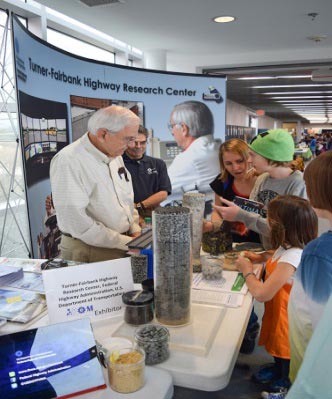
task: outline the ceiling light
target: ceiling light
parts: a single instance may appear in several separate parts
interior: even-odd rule
[[[311,78],[311,75],[281,75],[283,76],[279,76],[276,78],[281,79],[300,79]]]
[[[235,21],[236,18],[232,16],[217,16],[219,17],[214,17],[213,20],[214,22],[219,23],[226,23]]]
[[[301,98],[308,99],[317,99],[332,98],[332,96],[303,96],[305,97],[297,96],[289,96],[281,97],[277,96],[279,97],[271,97],[271,99],[303,99]]]
[[[252,77],[244,77],[234,78],[234,80],[266,80],[275,79],[275,77],[269,76],[259,76],[255,77],[251,76]],[[233,81],[233,78],[232,79]]]
[[[232,78],[232,80],[238,79],[236,80],[267,80],[272,79],[270,80],[279,79],[304,79],[306,78],[311,79],[311,75],[284,75],[280,76],[250,76],[246,77]]]
[[[332,84],[296,84],[292,85],[275,85],[257,86],[252,86],[252,88],[290,88],[295,87],[293,88],[308,87],[327,87],[332,86]]]
[[[322,91],[294,91],[286,92],[282,91],[274,92],[266,92],[261,94],[268,95],[276,95],[280,94],[284,95],[289,94],[325,94],[331,94],[332,92],[332,91],[326,91],[320,90]]]
[[[277,103],[296,103],[320,103],[322,104],[331,103],[331,100],[325,101],[325,100],[323,101],[318,99],[314,99],[308,100],[309,99],[304,99],[302,100],[276,100]]]
[[[315,42],[318,43],[327,38],[327,35],[315,35],[307,37],[307,39]]]

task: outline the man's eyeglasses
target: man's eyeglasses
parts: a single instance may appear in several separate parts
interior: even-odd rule
[[[168,123],[168,125],[167,125],[169,130],[172,132],[174,126],[179,125],[183,124],[182,123],[182,122],[178,123]]]

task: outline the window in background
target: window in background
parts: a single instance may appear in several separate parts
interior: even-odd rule
[[[6,30],[8,16],[5,11],[0,10],[0,40],[4,48],[6,48],[6,54],[2,53],[2,67],[0,77],[2,84],[0,89],[1,93],[0,112],[0,256],[28,258],[29,252],[29,234],[25,195],[24,175],[22,165],[22,160],[20,143],[17,141],[18,131],[18,126],[16,108],[16,95],[14,87],[15,83],[13,73],[13,61],[11,49],[11,36],[10,32]],[[20,18],[21,22],[26,26],[26,19]]]
[[[105,50],[83,41],[50,28],[47,28],[47,41],[51,44],[62,49],[74,54],[87,58],[101,61],[109,63],[115,63],[115,53]]]

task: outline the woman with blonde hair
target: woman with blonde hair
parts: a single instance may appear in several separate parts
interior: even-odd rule
[[[221,145],[219,151],[219,160],[221,172],[210,185],[215,194],[215,205],[222,206],[220,196],[232,202],[235,196],[243,197],[248,199],[257,178],[253,170],[249,169],[248,161],[249,155],[249,147],[245,141],[236,138],[228,140]],[[239,222],[231,222],[232,237],[234,242],[260,242],[258,234],[246,228],[244,224]],[[223,222],[220,214],[217,210],[213,210],[211,217],[211,222],[205,222],[204,231],[218,231]]]

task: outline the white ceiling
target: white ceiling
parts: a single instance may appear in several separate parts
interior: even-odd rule
[[[292,80],[286,83],[301,85],[311,83],[311,72],[323,63],[325,68],[332,68],[332,0],[135,0],[120,0],[122,3],[88,7],[79,0],[38,0],[38,2],[65,14],[146,52],[158,50],[165,50],[167,54],[167,71],[198,72],[204,69],[220,70],[228,75],[228,97],[253,109],[266,108],[273,117],[286,121],[309,120],[308,117],[287,105],[282,106],[270,96],[266,96],[263,89],[254,89],[260,82],[245,81],[241,85],[231,69],[241,67],[235,74],[241,73],[246,76],[261,75],[265,66],[273,65],[273,70],[268,75],[276,76],[269,82],[263,83],[272,85],[279,84],[278,90],[281,96],[283,91],[306,91],[300,88],[283,89],[282,84],[286,84],[285,80],[279,78],[280,74],[288,75],[300,71],[309,75],[306,80]],[[314,100],[313,112],[317,114],[317,107],[321,108],[321,115],[327,122],[332,121],[332,102],[329,98],[329,93],[323,93],[319,104]],[[231,15],[237,18],[234,23],[218,24],[212,22],[212,18],[219,15]],[[318,83],[306,90],[319,91],[326,91],[330,88]],[[316,42],[307,38],[314,36],[327,36],[323,40]],[[252,66],[261,66],[257,71],[243,70]],[[310,99],[310,94],[294,94],[294,96],[305,96]],[[306,101],[304,113],[308,111],[308,98]],[[315,18],[308,16],[309,13],[318,13]],[[287,65],[281,73],[277,68]]]
[[[332,0],[152,0],[121,0],[122,3],[89,7],[78,0],[38,0],[38,2],[74,18],[144,51],[160,49],[167,51],[169,70],[176,70],[194,72],[196,67],[223,65],[241,65],[296,61],[326,60],[332,58]],[[219,15],[231,15],[237,18],[235,23],[217,24],[212,22],[212,18]],[[308,40],[308,36],[327,35],[326,39],[318,43]],[[313,12],[320,14],[313,20],[306,15]]]

